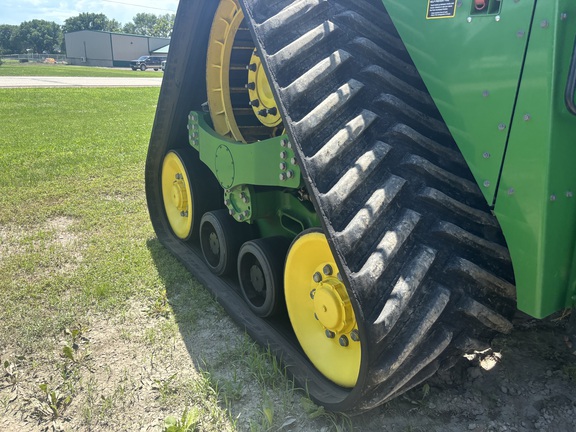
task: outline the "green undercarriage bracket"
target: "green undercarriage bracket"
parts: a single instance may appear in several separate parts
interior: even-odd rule
[[[301,172],[287,136],[281,136],[248,144],[229,140],[217,134],[207,123],[202,113],[192,111],[189,116],[188,126],[190,144],[200,153],[200,158],[215,175],[223,189],[228,190],[241,185],[276,186],[290,188],[298,188],[301,184]]]

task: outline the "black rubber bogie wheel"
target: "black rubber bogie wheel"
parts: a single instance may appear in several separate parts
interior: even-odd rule
[[[230,275],[235,269],[239,251],[244,241],[251,237],[251,227],[247,224],[239,223],[230,217],[227,210],[222,209],[205,213],[202,217],[200,224],[200,243],[203,255],[209,268],[214,274],[219,276]]]
[[[283,273],[284,261],[289,244],[287,239],[280,237],[271,237],[249,241],[243,244],[238,255],[238,277],[243,295],[250,309],[258,316],[265,318],[275,315],[284,307],[283,282]]]

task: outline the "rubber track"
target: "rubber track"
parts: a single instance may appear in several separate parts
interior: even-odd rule
[[[478,345],[495,331],[508,332],[512,326],[505,314],[514,309],[515,296],[510,258],[497,222],[486,204],[380,0],[367,1],[357,0],[243,0],[243,9],[269,76],[308,188],[353,301],[362,342],[362,363],[358,385],[352,390],[332,395],[312,394],[315,399],[333,409],[356,412],[371,409],[421,383],[439,369],[451,366],[463,351]]]

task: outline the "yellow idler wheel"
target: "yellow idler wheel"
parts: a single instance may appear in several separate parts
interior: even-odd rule
[[[244,141],[233,112],[230,83],[231,57],[235,39],[239,28],[244,18],[243,13],[237,0],[221,0],[214,18],[209,39],[207,57],[207,89],[208,103],[215,131],[220,135],[228,137],[240,142]]]
[[[340,279],[340,275],[325,235],[317,231],[306,231],[294,240],[289,250],[286,262],[284,279],[286,304],[293,329],[304,351],[310,360],[321,373],[336,384],[345,387],[354,387],[358,378],[361,360],[361,347],[356,319],[345,285]]]
[[[192,234],[193,216],[193,208],[192,193],[190,185],[190,180],[184,162],[178,153],[174,151],[170,151],[166,155],[163,162],[161,179],[162,193],[166,215],[171,228],[175,235],[182,240],[186,240],[190,238]]]
[[[248,89],[252,108],[259,121],[266,126],[272,128],[278,126],[282,121],[273,93],[262,63],[258,55],[256,50],[254,50],[248,68]]]

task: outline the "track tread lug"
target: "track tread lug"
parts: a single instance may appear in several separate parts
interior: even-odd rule
[[[418,213],[409,209],[405,209],[392,228],[385,233],[378,242],[377,246],[373,248],[371,254],[354,277],[359,284],[364,286],[371,283],[371,281],[376,281],[380,278],[396,255],[406,242],[413,232],[420,221],[422,216]]]
[[[330,167],[334,159],[340,158],[342,154],[346,153],[363,136],[373,123],[377,120],[378,116],[370,110],[361,110],[363,111],[351,120],[341,129],[323,146],[312,156],[307,160],[311,171],[316,171],[320,176],[320,171]]]
[[[450,291],[446,288],[441,286],[437,286],[434,291],[434,295],[429,297],[429,301],[413,311],[411,318],[395,339],[386,348],[377,367],[376,366],[371,377],[372,382],[376,384],[384,382],[396,372],[410,356],[418,357],[418,353],[415,352],[416,348],[423,342],[428,335],[430,330],[433,326],[448,304],[450,299]]]
[[[382,185],[375,190],[366,203],[353,217],[344,230],[335,234],[344,254],[350,253],[355,243],[367,242],[367,237],[373,236],[376,230],[376,225],[378,221],[386,212],[400,193],[407,182],[398,176],[391,175]]]
[[[465,297],[459,302],[458,309],[467,315],[476,319],[483,324],[483,325],[501,333],[507,334],[511,332],[513,327],[512,323],[501,315],[495,312],[483,304],[469,297]]]
[[[363,88],[364,84],[355,79],[351,79],[332,93],[317,106],[307,115],[302,119],[294,123],[293,128],[299,139],[303,140],[310,136],[321,124],[329,122],[330,118],[341,112],[352,99],[358,95]]]
[[[371,327],[371,332],[374,338],[378,343],[382,341],[396,324],[402,315],[406,310],[413,296],[420,286],[424,281],[425,277],[432,266],[436,257],[436,252],[429,248],[422,248],[409,263],[405,265],[389,296],[389,300],[385,303],[384,307],[374,322]]]
[[[328,57],[318,63],[313,67],[283,90],[283,92],[286,102],[293,103],[301,98],[305,98],[312,88],[318,85],[319,81],[328,79],[352,57],[349,53],[343,50],[337,50]]]

